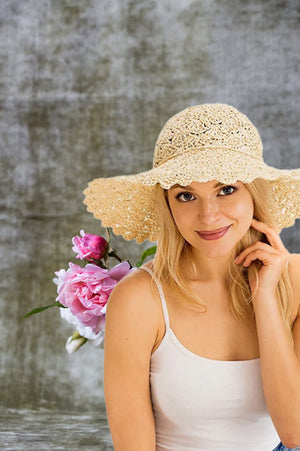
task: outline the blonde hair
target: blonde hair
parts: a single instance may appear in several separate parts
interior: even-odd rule
[[[198,311],[207,312],[207,306],[203,300],[191,292],[189,284],[190,280],[181,269],[187,261],[196,269],[192,257],[191,246],[181,235],[174,221],[165,196],[165,192],[158,183],[155,187],[155,204],[160,223],[160,233],[158,238],[156,254],[153,263],[153,278],[164,283],[165,287],[178,297],[182,303],[188,305]],[[253,275],[257,279],[259,270],[262,266],[262,262],[258,260],[253,261],[249,269],[234,263],[234,259],[241,251],[257,241],[268,242],[265,235],[251,227],[233,249],[228,269],[230,280],[229,292],[230,308],[233,314],[242,324],[249,325],[255,315],[252,301],[252,295],[248,279],[247,272],[253,271]],[[254,207],[253,217],[274,228],[269,211],[271,204],[271,199],[267,181],[263,179],[256,179],[250,183],[244,184],[252,196]],[[276,298],[280,313],[292,344],[294,345],[292,333],[292,303],[293,293],[287,266],[282,273],[276,291]]]

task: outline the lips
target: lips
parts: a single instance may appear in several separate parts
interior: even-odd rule
[[[227,232],[231,226],[231,225],[224,228],[216,230],[218,231],[208,232],[198,232],[198,233],[200,237],[206,240],[216,240],[224,236]]]
[[[221,228],[210,231],[204,231],[198,232],[201,234],[213,234],[221,232],[226,229],[230,227],[231,226],[227,226],[222,228]]]

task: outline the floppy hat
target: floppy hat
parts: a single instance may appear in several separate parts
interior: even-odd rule
[[[247,184],[257,178],[262,178],[269,181],[268,185],[271,192],[272,206],[270,212],[279,233],[283,227],[291,227],[300,216],[300,169],[291,170],[277,169],[267,165],[263,160],[263,145],[257,129],[247,117],[232,106],[219,103],[212,103],[188,107],[171,117],[163,127],[156,141],[152,169],[138,174],[94,179],[83,192],[85,196],[84,202],[88,211],[93,213],[94,217],[101,220],[104,227],[111,227],[116,235],[121,235],[127,240],[135,239],[139,243],[145,240],[156,241],[159,233],[159,225],[154,206],[154,187],[158,182],[165,190],[176,184],[186,186],[194,181],[203,182],[217,180],[225,185],[240,181]]]

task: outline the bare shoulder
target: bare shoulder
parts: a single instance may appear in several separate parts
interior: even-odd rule
[[[108,304],[111,303],[111,298],[115,299],[117,296],[128,297],[134,301],[132,302],[139,302],[140,296],[146,300],[140,304],[153,303],[153,283],[151,283],[151,275],[142,269],[138,268],[131,271],[117,283],[112,292],[109,299]],[[151,267],[151,262],[149,262],[143,266]]]
[[[295,308],[295,313],[296,315],[298,311],[298,317],[300,314],[300,254],[290,254],[290,258],[289,271],[291,282],[294,294]]]
[[[293,270],[300,269],[299,267],[300,261],[300,254],[292,253],[290,255],[290,265]],[[297,267],[298,264],[298,269]]]
[[[289,274],[290,274],[291,280],[295,287],[300,289],[300,254],[290,254]]]
[[[115,327],[119,324],[118,329],[123,327],[136,333],[146,332],[154,337],[154,342],[157,332],[160,312],[157,301],[156,294],[156,288],[151,278],[150,274],[143,270],[138,268],[130,272],[118,282],[111,293],[107,303],[106,316],[106,325],[110,329],[116,331]],[[122,320],[122,325],[120,325],[120,320]]]

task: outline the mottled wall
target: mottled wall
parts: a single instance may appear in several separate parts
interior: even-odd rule
[[[186,106],[208,102],[219,102],[232,104],[250,117],[260,131],[264,144],[265,162],[280,168],[300,167],[299,134],[300,109],[299,46],[300,10],[298,1],[166,0],[21,0],[0,1],[1,186],[1,325],[0,329],[1,357],[1,401],[4,406],[21,407],[93,408],[103,401],[102,379],[103,351],[88,345],[69,357],[64,350],[64,343],[72,328],[60,320],[58,308],[25,320],[21,318],[30,308],[52,302],[56,296],[56,288],[52,281],[56,270],[66,266],[69,259],[73,258],[71,238],[83,228],[90,233],[104,233],[99,221],[84,209],[82,191],[94,177],[134,173],[151,168],[153,147],[160,129],[169,117]],[[139,246],[118,237],[113,242],[123,256],[134,262],[149,242]],[[281,237],[290,252],[300,252],[300,225],[298,219],[294,226],[283,231]]]

